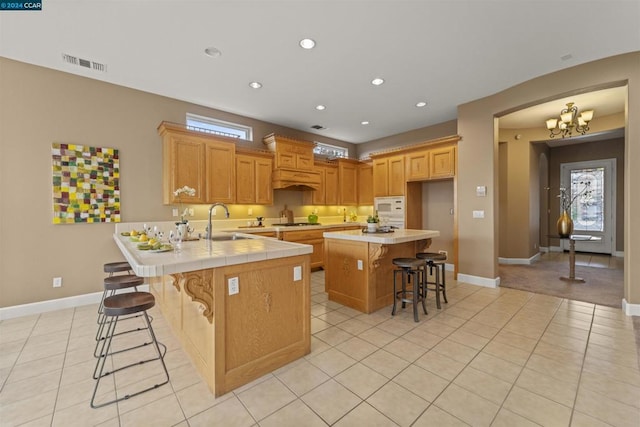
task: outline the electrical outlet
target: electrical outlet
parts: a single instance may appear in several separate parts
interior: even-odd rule
[[[300,266],[295,266],[293,270],[293,280],[296,281],[302,280],[302,267]]]
[[[188,215],[191,217],[195,216],[194,215],[194,210],[193,208],[189,208],[188,211]]]
[[[234,295],[239,293],[239,281],[238,277],[233,277],[228,279],[228,292],[230,296]]]
[[[318,212],[318,208],[314,208],[313,210],[313,214],[316,214],[317,216]]]
[[[472,213],[474,218],[478,219],[479,218],[484,218],[484,214],[485,214],[484,210],[474,210]]]
[[[62,277],[54,277],[53,280],[53,284],[52,284],[54,288],[58,287],[62,287]]]
[[[172,216],[174,217],[178,217],[179,215],[178,209],[177,208],[173,208],[172,211]]]
[[[213,216],[216,216],[217,212],[216,209],[218,208],[213,208],[211,212],[212,217]]]
[[[248,216],[252,216],[253,214],[253,210],[252,208],[248,208],[247,213]]]
[[[357,269],[359,270],[363,270],[363,260],[357,260]]]

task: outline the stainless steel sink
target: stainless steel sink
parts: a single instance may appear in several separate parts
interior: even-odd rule
[[[228,235],[216,235],[212,236],[210,240],[215,241],[227,241],[240,240],[251,239],[251,237],[242,236],[235,234],[230,234]]]

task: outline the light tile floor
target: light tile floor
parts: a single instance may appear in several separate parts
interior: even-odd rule
[[[214,399],[169,330],[161,314],[154,308],[154,330],[168,349],[166,359],[172,382],[151,392],[99,409],[90,409],[89,402],[93,388],[95,305],[2,321],[0,327],[0,425],[54,426],[174,426],[477,426],[640,426],[640,374],[631,320],[618,309],[506,289],[490,289],[448,281],[448,303],[439,311],[430,299],[428,316],[421,315],[420,323],[413,322],[410,308],[391,318],[389,308],[367,315],[327,300],[323,271],[312,274],[312,353],[223,397]],[[158,366],[148,365],[126,374],[117,373],[101,383],[99,398],[109,398],[158,377]],[[132,340],[124,335],[121,344]]]

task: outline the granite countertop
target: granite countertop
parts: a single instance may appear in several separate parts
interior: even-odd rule
[[[180,251],[156,252],[146,251],[137,249],[138,242],[132,242],[129,237],[120,235],[117,227],[113,238],[126,259],[132,267],[135,274],[142,277],[155,277],[173,273],[192,271],[231,265],[309,254],[313,253],[313,247],[309,245],[283,241],[249,234],[235,233],[246,238],[241,240],[214,241],[202,239],[183,242]],[[214,233],[214,238],[218,235],[229,235],[229,233]]]
[[[388,233],[366,233],[361,230],[348,230],[329,232],[323,232],[324,238],[346,240],[372,243],[389,244],[395,244],[420,240],[434,238],[440,235],[439,231],[431,230],[396,229],[392,232]]]

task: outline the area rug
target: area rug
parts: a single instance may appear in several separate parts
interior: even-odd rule
[[[590,267],[576,265],[575,276],[585,279],[585,283],[562,281],[560,277],[569,275],[569,265],[567,261],[540,260],[531,265],[499,265],[500,286],[515,289],[603,305],[620,308],[624,296],[623,281],[623,270],[617,269]]]

